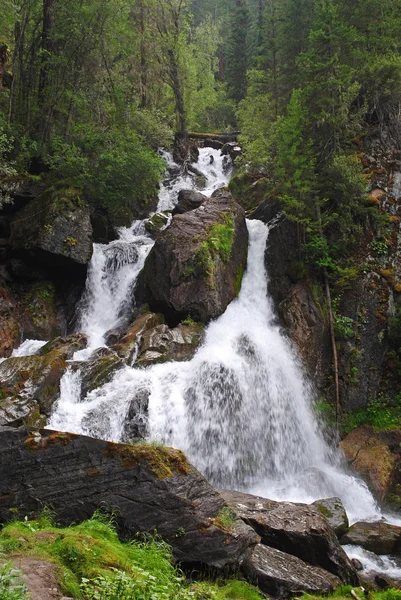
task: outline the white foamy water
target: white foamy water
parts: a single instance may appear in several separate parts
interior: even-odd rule
[[[401,581],[401,560],[396,561],[393,556],[381,555],[379,556],[366,550],[359,546],[345,545],[343,548],[349,557],[359,560],[363,566],[363,572],[368,575],[372,573],[380,573],[396,581]]]
[[[26,339],[28,340],[23,341],[20,346],[14,350],[11,356],[14,357],[21,357],[35,355],[48,341]]]

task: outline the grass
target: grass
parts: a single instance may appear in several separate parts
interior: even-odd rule
[[[0,560],[8,561],[14,557],[28,556],[55,564],[62,592],[75,599],[89,600],[261,600],[262,596],[251,586],[244,581],[234,580],[219,582],[205,581],[188,583],[182,573],[173,563],[170,547],[156,537],[145,541],[121,542],[114,527],[113,519],[98,512],[94,517],[78,525],[62,528],[55,526],[48,514],[35,521],[14,521],[4,526],[0,533]],[[19,596],[6,595],[0,587],[0,600],[27,600],[24,590],[18,590]],[[13,582],[11,568],[6,573],[7,581]]]
[[[352,599],[351,590],[354,590],[361,600],[401,600],[401,590],[391,589],[379,592],[369,592],[366,597],[361,589],[362,588],[347,586],[341,586],[334,592],[323,598],[329,599],[334,598],[338,600],[348,600]],[[318,596],[306,594],[301,595],[301,600],[322,600],[323,596]]]

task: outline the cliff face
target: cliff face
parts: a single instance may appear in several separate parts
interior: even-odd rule
[[[397,342],[397,316],[401,303],[401,232],[400,227],[401,205],[401,153],[399,144],[388,131],[372,134],[356,142],[369,186],[369,204],[381,213],[380,224],[375,230],[368,226],[362,228],[355,243],[352,263],[355,268],[355,275],[337,295],[335,310],[337,320],[336,337],[339,360],[339,372],[343,412],[364,408],[372,401],[382,396],[393,400],[397,393],[399,360]],[[319,392],[330,400],[334,395],[332,380],[332,353],[322,281],[306,271],[302,263],[297,225],[283,217],[276,219],[280,209],[274,199],[260,205],[252,217],[275,223],[270,232],[266,257],[266,266],[270,280],[270,289],[281,318],[290,338],[294,341]]]

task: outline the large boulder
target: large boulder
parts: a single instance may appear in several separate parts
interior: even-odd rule
[[[185,324],[181,323],[175,328],[168,328],[161,314],[148,313],[139,316],[129,327],[127,332],[113,347],[114,351],[129,364],[135,364],[139,366],[147,366],[151,364],[170,361],[183,361],[190,360],[194,355],[201,341],[203,330],[203,325],[189,322]]]
[[[260,540],[253,530],[233,515],[227,520],[227,506],[222,498],[187,460],[180,450],[148,445],[130,445],[113,443],[87,437],[45,430],[35,431],[20,428],[0,427],[0,522],[9,521],[11,508],[16,517],[37,517],[44,505],[51,506],[59,522],[66,524],[76,523],[91,517],[96,509],[105,506],[114,511],[120,531],[131,537],[138,533],[159,535],[172,546],[174,557],[184,565],[213,567],[217,569],[238,569],[244,554]]]
[[[341,585],[341,581],[335,576],[321,568],[312,566],[293,556],[259,543],[248,555],[242,566],[242,570],[247,578],[257,584],[261,590],[275,598],[281,599],[292,598],[305,592],[312,594],[326,595]]]
[[[173,215],[178,214],[183,214],[198,208],[207,200],[207,197],[201,193],[194,190],[180,190],[178,197],[178,201],[173,211]]]
[[[40,355],[8,358],[0,364],[0,425],[24,423],[35,426],[44,426],[53,406],[60,393],[60,381],[67,367],[67,361],[71,359],[75,351],[82,349],[86,346],[86,337],[81,335],[61,339],[43,347],[40,351]]]
[[[386,499],[392,487],[400,460],[398,453],[393,451],[394,440],[385,439],[389,434],[384,433],[384,435],[375,432],[373,428],[369,426],[361,426],[348,434],[342,441],[340,445],[350,466],[366,480],[369,486],[375,494],[381,500]],[[396,445],[398,450],[401,437],[398,433],[397,439],[398,443]]]
[[[341,539],[341,544],[348,545],[346,544],[361,546],[365,549],[376,554],[401,554],[401,527],[382,522],[358,522],[351,526],[349,530]]]
[[[172,361],[186,361],[192,359],[201,341],[203,330],[202,326],[198,324],[190,325],[179,324],[176,328],[170,329],[166,324],[161,324],[144,333],[136,363],[139,366],[146,366],[156,363]]]
[[[358,579],[354,568],[341,546],[334,532],[316,507],[286,502],[277,502],[251,495],[235,492],[222,492],[223,497],[228,501],[238,515],[260,535],[263,544],[293,555],[310,564],[318,566],[332,573],[346,583],[357,583]]]
[[[327,521],[336,534],[339,539],[349,530],[349,522],[347,514],[340,498],[336,497],[320,499],[312,503],[312,506],[315,506]]]
[[[176,323],[188,316],[205,322],[220,315],[239,292],[246,263],[248,236],[243,209],[234,202],[230,193],[223,189],[213,195],[211,199],[197,209],[184,214],[174,216],[170,227],[160,234],[146,261],[143,276],[144,295],[152,310],[163,313],[169,322]]]
[[[90,221],[89,208],[75,189],[57,189],[51,188],[36,198],[17,214],[12,222],[10,242],[12,255],[29,264],[39,263],[58,275],[63,268],[63,275],[72,273],[84,275],[92,254],[92,229]]]

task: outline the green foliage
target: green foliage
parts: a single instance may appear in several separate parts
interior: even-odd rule
[[[342,421],[341,428],[345,434],[363,424],[369,425],[379,430],[385,430],[398,429],[401,425],[401,407],[396,405],[392,405],[388,399],[380,395],[377,399],[371,401],[365,409],[358,409],[344,415]]]
[[[24,585],[21,580],[21,573],[13,568],[10,561],[0,565],[0,600],[29,600],[29,596]]]
[[[170,547],[158,538],[123,543],[118,538],[114,525],[115,517],[103,512],[97,512],[91,519],[80,524],[65,528],[57,528],[47,514],[36,521],[11,522],[0,531],[0,552],[7,554],[18,549],[19,555],[25,555],[54,563],[58,568],[62,590],[66,595],[87,600],[204,600],[261,600],[261,596],[247,583],[234,580],[218,584],[207,581],[199,583],[188,583],[181,572],[174,566]],[[25,600],[23,587],[18,584],[9,564],[0,567],[0,600]],[[177,534],[185,536],[185,531],[180,528]]]
[[[338,600],[347,600],[351,597],[350,593],[352,589],[356,595],[362,600],[366,598],[361,588],[343,585],[327,596],[320,596],[305,594],[301,596],[302,600],[321,600],[324,598],[335,598]],[[401,598],[400,590],[392,589],[382,591],[369,591],[369,596],[374,600],[400,600]]]
[[[228,531],[232,531],[235,523],[237,519],[236,514],[228,507],[224,507],[218,514],[214,521],[214,525],[220,528]]]
[[[351,318],[334,312],[334,326],[336,338],[342,339],[346,340],[354,336],[354,330],[353,328],[354,324],[354,320]]]
[[[379,256],[384,256],[388,255],[388,251],[389,249],[388,244],[386,241],[382,240],[376,240],[372,242],[371,242],[370,246],[375,253]]]
[[[196,254],[195,261],[210,278],[212,283],[212,279],[216,266],[216,258],[219,257],[224,262],[228,262],[231,252],[234,240],[235,229],[234,218],[230,215],[222,215],[224,223],[218,223],[212,227],[208,233],[207,239],[202,242]]]

